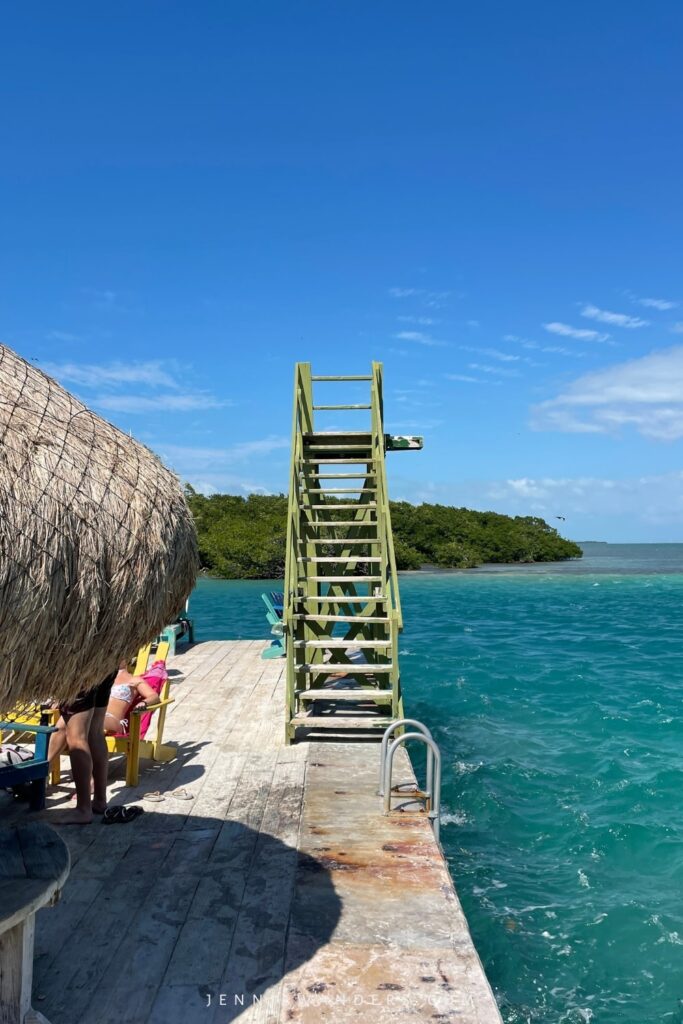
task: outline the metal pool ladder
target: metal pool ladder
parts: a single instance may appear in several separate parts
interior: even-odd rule
[[[427,750],[426,786],[424,791],[419,790],[411,792],[411,796],[423,801],[437,841],[440,841],[441,769],[441,756],[440,751],[429,729],[422,723],[413,719],[400,719],[390,724],[383,734],[380,753],[379,795],[383,797],[383,815],[390,814],[392,796],[407,795],[398,786],[392,789],[392,779],[393,761],[396,750],[403,744],[415,740],[424,744]],[[390,738],[394,731],[407,726],[414,730],[392,740]]]

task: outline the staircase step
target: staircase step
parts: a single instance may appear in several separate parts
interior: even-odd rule
[[[382,559],[378,556],[355,555],[353,556],[314,556],[298,557],[297,561],[300,563],[313,563],[340,564],[344,563],[349,564],[354,564],[358,562],[369,563],[381,563]]]
[[[349,622],[359,624],[369,623],[374,624],[378,623],[389,624],[391,620],[387,617],[369,616],[333,615],[308,613],[304,614],[296,613],[293,617],[302,621],[337,622]]]
[[[311,381],[316,382],[328,382],[332,381],[336,382],[345,381],[372,381],[372,376],[358,375],[311,375]]]
[[[340,604],[351,603],[367,603],[371,601],[382,603],[386,602],[386,597],[382,596],[360,595],[338,595],[336,596],[318,596],[304,597],[296,599],[304,603],[336,603]]]
[[[343,649],[356,648],[385,649],[391,646],[391,640],[350,640],[334,638],[330,638],[326,640],[297,640],[292,644],[296,648],[335,649],[339,648]]]
[[[299,714],[292,717],[290,724],[294,727],[306,727],[312,729],[329,729],[336,731],[349,729],[358,730],[380,730],[384,731],[393,720],[390,715],[369,715],[365,717],[344,717],[333,715],[319,716]]]
[[[367,674],[371,675],[380,674],[386,674],[393,671],[393,664],[373,664],[361,663],[357,664],[351,663],[322,663],[320,664],[305,664],[295,665],[295,672],[305,672],[309,674],[326,675],[344,675]]]
[[[325,404],[323,405],[313,405],[313,411],[328,411],[351,410],[370,410],[372,405],[366,404]]]
[[[383,582],[383,577],[379,576],[364,576],[356,577],[334,576],[324,576],[309,576],[308,579],[314,582],[341,583],[366,583]]]
[[[368,528],[377,528],[378,524],[375,520],[365,521],[367,520],[339,520],[335,521],[315,520],[307,520],[301,525],[315,527],[319,526],[323,527],[352,526]]]
[[[364,479],[369,476],[374,477],[374,473],[368,474],[366,472],[350,473],[336,473],[302,472],[301,475],[308,479]]]
[[[368,463],[375,462],[375,459],[302,459],[301,462],[303,466],[318,466],[322,463],[326,466],[356,466],[360,463],[367,465]]]
[[[376,502],[372,502],[362,503],[358,502],[353,504],[331,503],[319,504],[299,505],[300,509],[318,510],[323,509],[330,511],[353,510],[362,509],[374,510],[378,507]]]
[[[310,538],[300,541],[302,543],[340,545],[344,546],[349,545],[363,545],[367,546],[378,543],[378,539],[338,538]]]
[[[373,487],[365,487],[360,486],[348,488],[309,488],[307,492],[310,496],[318,497],[324,495],[345,494],[368,493],[377,493],[377,488]]]
[[[370,443],[372,440],[372,432],[367,430],[363,431],[351,430],[332,430],[328,431],[303,432],[302,436],[305,441],[315,440],[319,438],[326,439],[337,437],[358,437],[367,438]]]
[[[331,442],[326,444],[319,444],[309,443],[305,445],[304,452],[307,453],[314,451],[330,452],[333,451],[371,451],[372,444],[359,444],[340,442]]]
[[[358,702],[367,701],[378,703],[392,703],[392,690],[360,689],[340,690],[317,688],[298,692],[299,701],[354,701]]]

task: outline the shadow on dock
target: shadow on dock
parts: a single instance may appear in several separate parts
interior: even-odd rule
[[[34,991],[53,1024],[107,1024],[123,1020],[153,1023],[234,1021],[250,1007],[267,1008],[269,989],[279,1002],[279,981],[329,942],[341,915],[341,903],[324,862],[240,821],[153,811],[126,826],[59,829],[72,852],[73,868],[59,905],[40,914],[37,932]],[[305,921],[293,906],[295,892],[303,884],[307,890]],[[298,941],[287,942],[291,922]]]

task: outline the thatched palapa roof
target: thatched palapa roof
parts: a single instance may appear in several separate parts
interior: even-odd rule
[[[196,534],[179,482],[153,452],[89,410],[55,381],[0,344],[0,712],[9,710],[21,701],[52,697],[66,699],[95,684],[175,618],[194,584],[198,564]]]

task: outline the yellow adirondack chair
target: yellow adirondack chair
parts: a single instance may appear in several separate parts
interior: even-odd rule
[[[141,756],[163,763],[171,761],[177,754],[177,746],[163,743],[163,735],[168,705],[174,702],[174,698],[169,696],[170,684],[168,679],[162,687],[158,700],[139,710],[134,709],[130,716],[128,733],[124,735],[106,737],[107,746],[110,753],[118,753],[126,755],[126,786],[138,785],[140,772],[139,763]],[[148,644],[139,650],[133,670],[133,675],[142,675],[148,667],[152,644]],[[141,738],[141,717],[148,712],[156,715],[156,730],[154,739]],[[154,661],[165,661],[168,655],[169,645],[168,641],[160,641],[154,653]],[[61,777],[60,758],[55,758],[51,770],[51,781],[53,785],[59,784]],[[58,719],[59,713],[56,709],[51,713]]]
[[[127,758],[126,769],[126,786],[136,786],[139,781],[139,765],[140,757],[150,758],[158,762],[165,763],[171,761],[177,754],[177,746],[162,743],[168,705],[174,702],[174,698],[169,696],[170,683],[168,679],[163,685],[158,700],[140,711],[134,709],[130,716],[129,731],[126,736],[107,736],[107,745],[110,752],[125,754]],[[156,713],[156,733],[154,739],[141,738],[140,732],[142,716],[147,712]],[[140,675],[147,669],[152,645],[148,645],[139,651],[133,674]],[[161,641],[158,646],[154,655],[154,661],[166,660],[169,649],[169,641]]]

